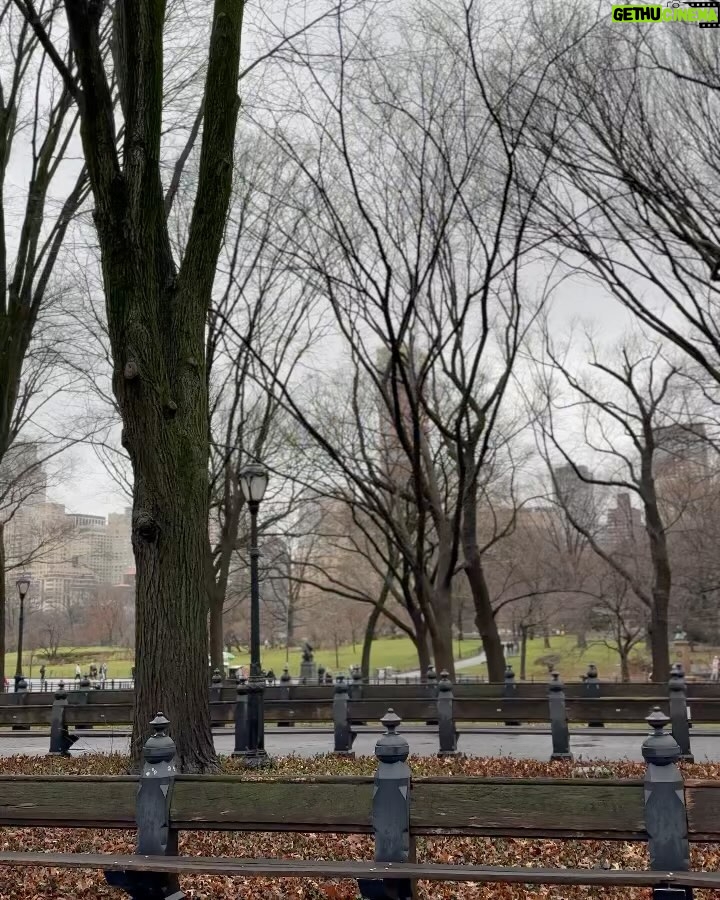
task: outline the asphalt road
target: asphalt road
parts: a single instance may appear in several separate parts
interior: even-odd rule
[[[465,733],[460,736],[458,750],[471,756],[508,756],[517,758],[547,760],[551,751],[551,740],[548,732],[539,730],[534,734],[510,733]],[[591,733],[583,732],[571,734],[571,750],[576,759],[593,760],[642,760],[641,747],[646,732],[640,730],[635,734]],[[332,733],[308,733],[310,729],[292,729],[294,733],[286,732],[279,733],[273,729],[266,733],[266,749],[271,755],[284,756],[293,754],[306,757],[329,752],[332,748]],[[50,738],[46,733],[31,733],[17,732],[0,736],[0,756],[21,755],[46,755]],[[128,733],[116,734],[83,732],[72,751],[73,756],[91,752],[126,752],[128,748]],[[720,762],[720,735],[696,734],[691,737],[692,749],[697,762]],[[438,740],[436,732],[408,730],[405,734],[413,754],[433,755],[437,752]],[[357,755],[372,755],[380,731],[363,730],[356,739],[354,749]],[[231,754],[234,747],[234,736],[229,728],[227,733],[215,733],[215,745],[220,754]]]

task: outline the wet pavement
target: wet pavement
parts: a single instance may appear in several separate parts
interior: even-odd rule
[[[547,729],[538,729],[532,733],[510,732],[494,729],[489,733],[461,732],[457,750],[471,756],[509,756],[517,758],[545,760],[550,757],[551,739]],[[596,732],[571,732],[570,747],[575,758],[642,761],[641,746],[646,733],[640,729],[631,734],[604,729]],[[297,755],[307,757],[330,752],[333,745],[332,733],[326,730],[290,729],[280,732],[273,728],[267,730],[265,743],[268,753],[276,756]],[[49,732],[6,732],[0,736],[0,756],[21,755],[46,755],[49,744]],[[73,756],[89,752],[116,753],[127,752],[129,740],[127,730],[116,732],[82,732],[72,751]],[[692,750],[697,762],[720,761],[720,733],[705,730],[691,736]],[[408,728],[404,733],[413,754],[434,755],[439,747],[437,733],[429,730]],[[377,730],[360,729],[354,745],[356,755],[372,755],[376,740],[381,732]],[[231,754],[234,748],[234,735],[231,729],[215,732],[215,744],[219,754]]]

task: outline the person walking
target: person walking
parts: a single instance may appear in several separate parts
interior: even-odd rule
[[[711,669],[711,681],[716,682],[720,681],[720,658],[716,655],[712,658]]]
[[[75,679],[80,681],[81,677],[81,669],[79,665],[80,664],[76,664],[75,671]]]

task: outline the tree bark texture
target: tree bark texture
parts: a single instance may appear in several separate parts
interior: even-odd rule
[[[670,673],[669,624],[669,611],[672,580],[672,576],[665,530],[659,510],[650,454],[646,453],[642,461],[642,482],[641,486],[646,520],[645,525],[649,541],[653,573],[651,614],[649,628],[651,643],[651,651],[653,680],[663,682],[668,680]]]
[[[81,116],[81,136],[95,204],[94,217],[100,248],[109,333],[113,357],[113,388],[123,420],[123,443],[130,456],[134,477],[132,540],[136,563],[136,698],[131,751],[136,765],[153,716],[161,709],[170,720],[182,772],[212,771],[216,766],[207,691],[207,562],[209,415],[205,363],[205,325],[231,190],[233,152],[238,109],[237,86],[243,5],[239,0],[215,0],[205,88],[205,119],[196,199],[183,258],[178,268],[173,256],[166,218],[160,169],[163,93],[163,47],[164,3],[120,0],[116,9],[118,83],[124,120],[123,153],[118,154],[112,98],[100,46],[100,4],[66,0],[65,5],[82,91],[77,97]]]
[[[5,553],[4,532],[4,525],[0,521],[0,692],[4,691],[5,671],[6,637],[5,633],[6,629],[6,604],[7,600],[6,593]]]
[[[475,622],[482,641],[486,659],[489,681],[503,682],[505,668],[505,659],[502,645],[482,564],[481,556],[477,540],[477,483],[473,481],[467,489],[463,504],[462,539],[466,575],[470,588],[475,611]],[[472,456],[468,462],[474,464]]]

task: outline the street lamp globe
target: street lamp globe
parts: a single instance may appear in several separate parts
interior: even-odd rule
[[[18,591],[19,596],[24,599],[28,591],[30,584],[30,576],[26,573],[19,576],[16,580],[16,584]]]
[[[248,503],[259,504],[263,499],[268,482],[268,472],[262,465],[256,464],[250,464],[242,469],[239,474],[239,477],[244,498]]]

